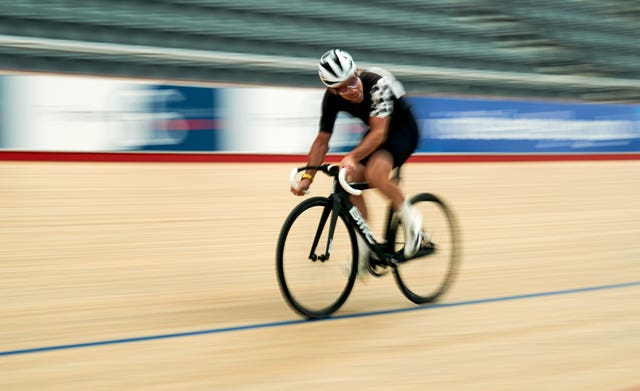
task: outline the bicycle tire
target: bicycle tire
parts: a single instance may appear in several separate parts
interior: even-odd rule
[[[276,266],[279,285],[282,295],[293,310],[306,318],[324,318],[334,313],[345,303],[353,288],[357,273],[357,248],[354,228],[349,225],[344,210],[339,216],[331,245],[331,254],[328,260],[312,260],[309,256],[318,229],[322,232],[314,254],[325,252],[327,244],[327,234],[329,230],[332,205],[332,199],[324,197],[315,197],[303,201],[292,210],[284,222],[278,238],[276,254]],[[325,212],[325,225],[321,227],[323,212]]]
[[[427,193],[420,193],[411,198],[409,202],[423,214],[423,227],[429,238],[423,238],[423,247],[428,241],[432,242],[432,252],[424,251],[427,255],[400,262],[393,268],[394,276],[397,285],[405,297],[416,304],[422,304],[434,302],[446,292],[453,282],[458,271],[461,254],[459,232],[455,216],[449,207],[437,196]],[[397,251],[402,250],[404,245],[404,233],[398,218],[394,218],[394,222],[390,227],[388,240],[392,243]]]

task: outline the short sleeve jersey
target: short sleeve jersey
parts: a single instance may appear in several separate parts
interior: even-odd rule
[[[401,97],[399,98],[394,95],[386,79],[376,73],[368,72],[361,72],[359,76],[363,86],[363,101],[359,103],[354,103],[346,100],[339,95],[333,93],[326,89],[322,103],[322,113],[319,125],[319,130],[322,131],[332,133],[338,113],[342,111],[350,113],[353,116],[360,119],[365,125],[369,125],[369,118],[373,117],[390,118],[389,132],[393,132],[395,129],[402,128],[406,122],[412,120],[412,115],[409,107],[406,101]]]

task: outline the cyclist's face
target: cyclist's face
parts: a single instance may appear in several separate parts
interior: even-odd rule
[[[348,80],[342,85],[334,89],[340,96],[346,100],[356,103],[360,103],[363,99],[362,81],[355,75]]]

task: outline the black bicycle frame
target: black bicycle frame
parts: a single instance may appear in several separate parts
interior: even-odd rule
[[[325,208],[320,219],[309,256],[309,259],[313,261],[319,260],[323,262],[329,259],[330,255],[332,242],[338,218],[343,210],[347,211],[346,216],[349,224],[355,228],[358,234],[364,238],[370,248],[376,255],[380,255],[385,248],[377,242],[367,223],[357,208],[349,201],[349,195],[340,185],[335,179],[335,191],[328,198],[330,201]],[[329,216],[331,216],[325,253],[319,256],[315,254],[322,233],[326,225]],[[367,183],[356,183],[351,185],[357,189],[363,190],[368,189]],[[387,223],[385,235],[391,223],[392,215],[391,210],[388,210]]]
[[[387,212],[384,230],[385,241],[381,243],[376,240],[367,223],[355,205],[353,205],[349,199],[350,195],[340,184],[337,178],[334,178],[334,190],[328,198],[330,201],[325,208],[320,219],[309,255],[309,259],[313,261],[319,260],[323,262],[328,260],[330,256],[332,242],[338,218],[343,209],[347,211],[346,216],[349,225],[353,226],[359,235],[363,237],[371,251],[381,260],[388,264],[394,264],[400,262],[405,261],[402,251],[394,251],[394,239],[391,235],[392,224],[398,224],[393,221],[394,217],[393,209],[389,206]],[[325,253],[319,256],[315,253],[320,240],[320,237],[324,229],[329,216],[331,216],[328,236],[326,246]],[[352,187],[359,190],[365,190],[369,188],[367,183],[362,182],[350,184]],[[417,257],[427,255],[433,252],[434,248],[427,248],[418,250]],[[397,169],[394,176],[394,180],[400,182],[400,171]]]

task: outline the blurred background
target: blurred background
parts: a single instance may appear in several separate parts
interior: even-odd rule
[[[0,68],[8,70],[72,73],[206,82],[319,87],[314,69],[318,58],[328,48],[346,48],[362,66],[369,63],[386,66],[402,80],[410,94],[456,94],[578,99],[592,101],[633,101],[639,99],[640,5],[637,1],[609,0],[528,1],[524,0],[400,0],[396,1],[356,0],[347,3],[340,1],[214,0],[102,1],[47,0],[0,1]]]
[[[568,153],[637,151],[639,134],[640,65],[640,5],[635,1],[570,0],[566,1],[439,0],[361,1],[309,1],[197,0],[121,1],[27,0],[18,2],[0,1],[0,102],[0,150],[137,151],[287,153],[305,153],[316,129],[322,90],[316,71],[318,56],[334,46],[348,50],[361,68],[378,65],[391,71],[406,87],[423,132],[419,153]],[[351,118],[340,118],[331,151],[344,152],[355,145],[363,128]]]
[[[0,0],[0,310],[0,386],[3,390],[170,389],[453,389],[530,390],[550,389],[621,390],[638,385],[640,325],[638,288],[640,211],[640,2],[636,0],[315,0]],[[247,325],[274,324],[295,318],[278,291],[273,262],[276,239],[285,216],[302,199],[290,196],[286,178],[293,164],[303,163],[317,129],[323,90],[315,69],[321,53],[336,47],[350,51],[360,68],[380,65],[402,81],[421,127],[421,144],[406,171],[406,193],[435,192],[449,202],[459,219],[464,242],[462,270],[446,302],[467,304],[426,311],[237,330]],[[341,313],[349,315],[409,307],[389,278],[358,285]],[[339,118],[330,151],[338,155],[357,144],[364,127],[346,116]],[[127,339],[214,329],[227,331],[198,334],[192,338]],[[371,223],[379,229],[385,202],[373,195]],[[529,294],[535,299],[477,304],[485,299]],[[319,177],[312,195],[325,195],[331,183]],[[580,295],[541,295],[580,288]]]

